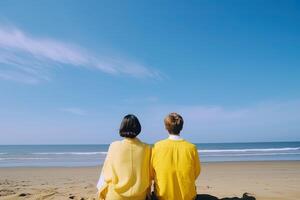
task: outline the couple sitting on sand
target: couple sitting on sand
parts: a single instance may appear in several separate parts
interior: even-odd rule
[[[141,126],[136,116],[132,115],[126,115],[121,124],[119,132],[123,140],[114,142],[110,145],[106,159],[104,163],[99,181],[97,185],[98,191],[98,200],[143,200],[147,199],[170,200],[192,200],[196,199],[196,190],[195,181],[200,173],[200,163],[196,146],[188,142],[180,137],[180,132],[183,126],[183,119],[178,113],[171,113],[164,119],[165,127],[170,135],[167,139],[157,142],[151,150],[150,146],[140,141],[137,137],[141,131]],[[151,193],[152,179],[154,182],[154,192]]]

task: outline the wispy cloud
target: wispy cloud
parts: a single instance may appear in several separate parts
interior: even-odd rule
[[[64,112],[76,115],[78,115],[82,116],[87,115],[87,112],[83,109],[75,107],[70,107],[68,108],[61,108],[60,110]]]
[[[1,26],[0,24],[0,78],[8,80],[13,80],[28,83],[38,83],[38,82],[51,79],[51,71],[53,67],[62,65],[87,68],[99,70],[105,73],[114,75],[119,74],[127,75],[137,77],[160,78],[160,73],[141,64],[133,61],[112,56],[100,56],[78,45],[68,43],[49,38],[34,37],[15,27]]]

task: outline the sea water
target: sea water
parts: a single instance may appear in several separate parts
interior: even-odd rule
[[[104,163],[109,145],[105,144],[100,144],[98,145],[0,145],[0,167],[13,167],[36,166],[48,167],[55,166],[71,167],[76,166],[98,166]],[[200,156],[201,162],[219,162],[250,161],[289,161],[300,160],[300,142],[261,142],[257,143],[200,143],[196,144]]]

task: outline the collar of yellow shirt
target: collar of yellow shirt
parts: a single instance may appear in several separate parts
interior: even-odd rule
[[[178,135],[175,135],[169,134],[169,139],[174,140],[183,140],[183,138]]]

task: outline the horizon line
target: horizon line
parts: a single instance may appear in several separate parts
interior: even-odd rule
[[[0,146],[48,146],[53,146],[58,145],[56,146],[62,145],[66,146],[79,145],[109,145],[112,143],[89,143],[83,144],[78,143],[70,144],[64,144],[60,143],[56,144],[54,143],[51,143],[47,144],[0,144]],[[300,140],[296,140],[298,141],[259,141],[241,142],[192,142],[190,143],[197,144],[232,144],[241,143],[239,144],[248,143],[295,143],[300,142]],[[155,144],[153,143],[147,143],[150,144]],[[160,141],[159,139],[158,141]]]

